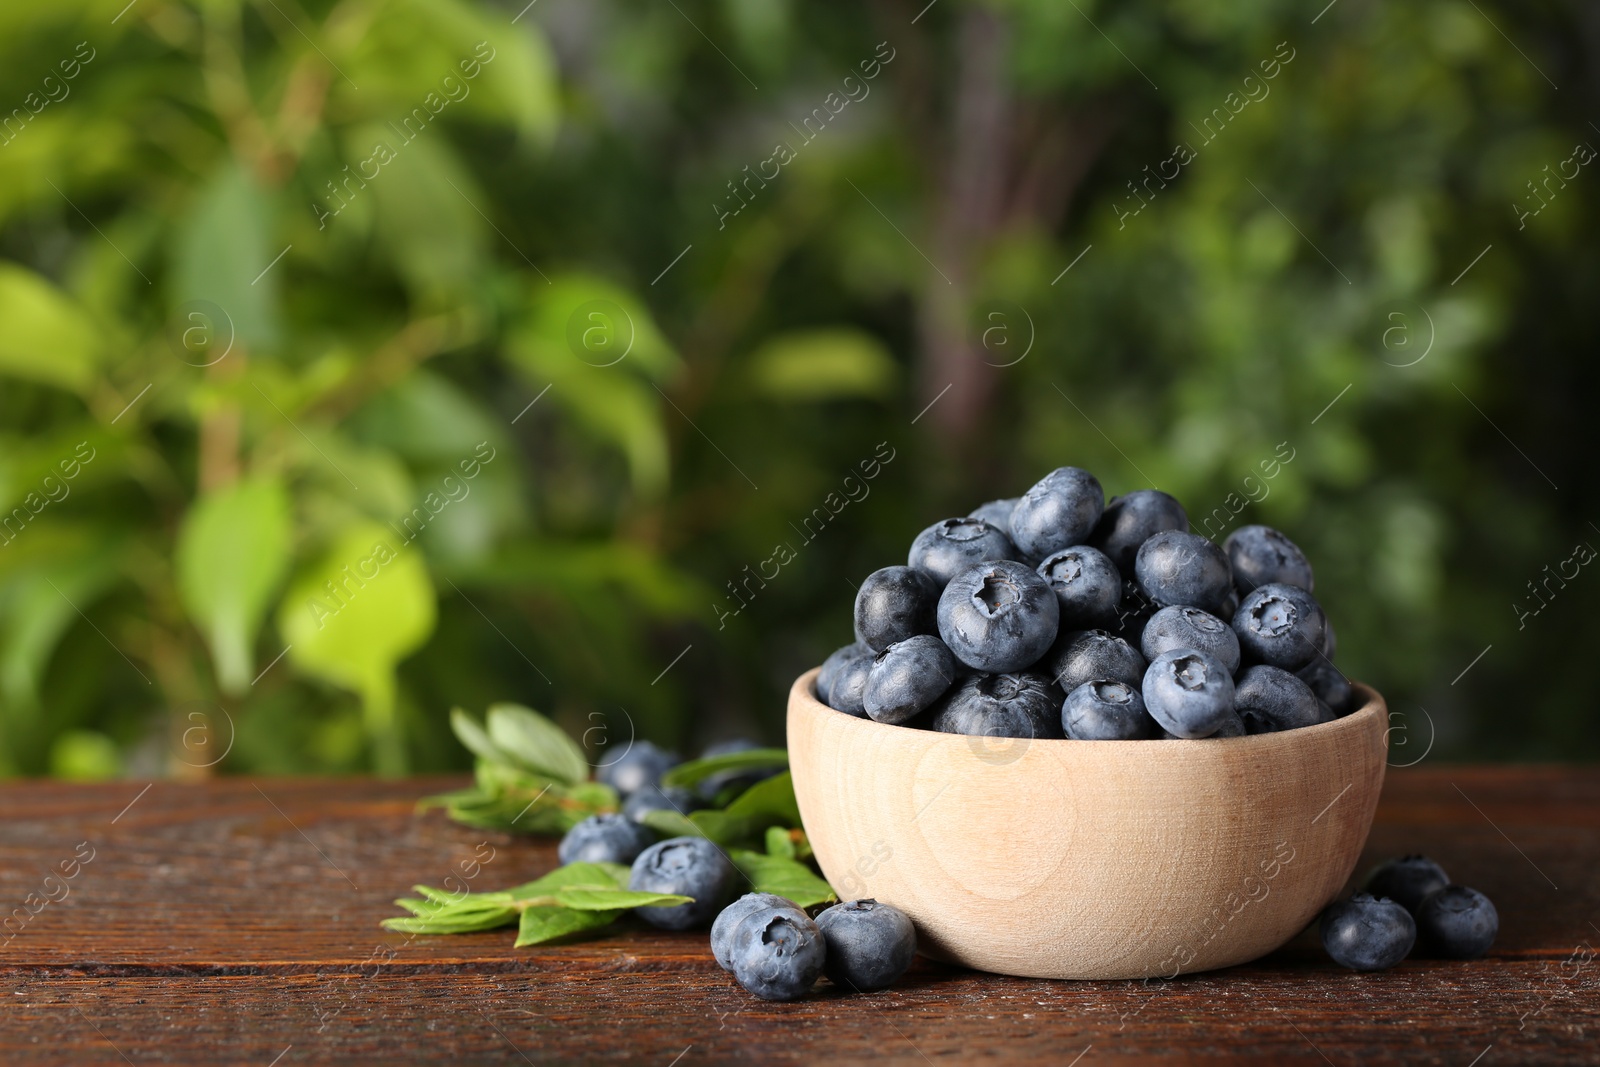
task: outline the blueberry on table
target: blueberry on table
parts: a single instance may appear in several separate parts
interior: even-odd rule
[[[963,679],[934,707],[931,728],[940,732],[1001,738],[1062,738],[1060,720],[1061,694],[1046,675],[1025,673],[1005,674],[979,673]]]
[[[1233,569],[1234,582],[1241,597],[1262,585],[1279,583],[1293,585],[1312,592],[1314,584],[1312,568],[1301,549],[1278,530],[1262,525],[1247,525],[1233,532],[1222,544]]]
[[[1107,505],[1088,542],[1105,553],[1124,575],[1132,576],[1138,549],[1150,536],[1167,530],[1186,531],[1189,525],[1185,509],[1173,496],[1156,490],[1143,489],[1113,498]]]
[[[908,566],[890,566],[875,571],[862,581],[854,603],[854,626],[858,641],[877,652],[896,642],[920,634],[936,633],[935,611],[942,587],[924,572]]]
[[[908,558],[908,565],[929,575],[941,588],[958,573],[975,565],[992,560],[1013,559],[1019,555],[1016,546],[1002,530],[980,519],[962,517],[942,520],[923,530],[913,541]]]
[[[1010,537],[1010,516],[1019,498],[1010,498],[990,501],[979,506],[969,513],[968,517],[986,521]]]
[[[1103,679],[1083,683],[1067,695],[1061,710],[1062,723],[1067,737],[1078,740],[1133,740],[1156,739],[1162,736],[1163,730],[1147,712],[1140,691],[1127,684],[1116,680]]]
[[[1245,595],[1231,621],[1246,659],[1295,672],[1317,658],[1324,637],[1325,617],[1320,606],[1310,593],[1300,587],[1282,584],[1266,584]]]
[[[833,982],[851,991],[868,992],[888,987],[901,977],[912,963],[916,950],[915,930],[908,916],[898,908],[871,899],[839,903],[823,911],[815,920],[827,945],[824,972]]]
[[[743,919],[733,932],[732,969],[735,978],[743,988],[762,999],[780,1001],[796,1000],[810,990],[824,969],[826,945],[818,924],[798,909],[758,909]]]
[[[957,663],[951,652],[937,636],[919,635],[891,645],[874,658],[864,689],[864,707],[867,715],[877,722],[903,724],[930,706],[949,689],[957,674]]]
[[[1059,604],[1055,594],[1038,573],[1021,563],[1005,560],[981,563],[958,574],[946,585],[937,605],[938,632],[956,658],[976,670],[1000,673],[1022,670],[1038,661],[1052,645],[1058,633]]]
[[[1214,657],[1195,649],[1176,649],[1163,653],[1151,662],[1142,682],[1142,693],[1147,711],[1165,730],[1182,738],[1200,738],[1213,735],[1229,724],[1230,716],[1234,715],[1234,685],[1230,672]]]
[[[862,654],[848,659],[839,668],[827,693],[823,694],[819,688],[819,694],[829,706],[839,711],[858,717],[866,717],[865,700],[865,691],[877,654],[866,648]]]
[[[1321,705],[1311,688],[1299,678],[1283,669],[1266,665],[1255,665],[1244,670],[1235,681],[1234,708],[1250,734],[1270,733],[1314,725],[1321,721]]]
[[[1086,682],[1097,680],[1116,680],[1137,688],[1141,686],[1148,664],[1144,657],[1128,641],[1104,630],[1092,629],[1083,631],[1063,631],[1045,657],[1042,664],[1063,692],[1070,692]]]
[[[1356,694],[1348,679],[1331,662],[1319,655],[1310,663],[1296,672],[1297,676],[1308,685],[1318,698],[1329,706],[1334,717],[1339,717],[1355,709]]]
[[[1148,598],[1160,607],[1183,605],[1195,607],[1213,614],[1220,614],[1225,608],[1233,587],[1232,571],[1227,557],[1219,547],[1204,537],[1181,531],[1163,531],[1148,538],[1136,552],[1134,571],[1139,587]]]
[[[628,795],[622,805],[622,814],[636,821],[641,821],[648,812],[658,810],[676,811],[684,814],[702,807],[702,800],[690,790],[676,787],[648,786]]]
[[[1375,867],[1366,878],[1363,889],[1374,896],[1391,898],[1414,913],[1428,895],[1450,884],[1449,876],[1439,864],[1427,857],[1417,854],[1410,854],[1397,859],[1391,859]]]
[[[802,911],[792,900],[770,893],[752,892],[740,897],[721,911],[712,925],[710,933],[710,944],[715,959],[724,970],[732,971],[734,965],[735,931],[743,920],[756,912],[783,909],[794,911]]]
[[[631,864],[641,852],[653,843],[654,835],[644,826],[623,814],[607,813],[592,815],[570,828],[561,839],[558,848],[558,858],[562,864],[578,862]]]
[[[1122,585],[1121,575],[1108,557],[1095,548],[1080,544],[1051,554],[1037,567],[1037,572],[1047,583],[1057,598],[1059,609],[1059,627],[1065,629],[1084,629],[1116,625],[1119,615]]]
[[[743,878],[726,855],[707,838],[685,836],[668,839],[646,848],[633,862],[628,889],[639,891],[690,896],[694,900],[680,905],[642,907],[634,909],[636,914],[650,924],[664,929],[681,930],[708,925],[733,895]]]
[[[633,740],[618,754],[614,755],[608,750],[596,771],[597,780],[612,787],[623,797],[649,785],[659,784],[662,775],[681,761],[675,753],[660,749],[649,741]]]
[[[1066,548],[1084,543],[1099,522],[1105,507],[1104,493],[1100,483],[1092,474],[1079,468],[1061,467],[1051,472],[1028,490],[1016,503],[1010,518],[1011,536],[1020,550],[1036,561]]]
[[[1489,899],[1479,891],[1461,885],[1450,885],[1427,895],[1416,910],[1415,918],[1421,948],[1428,956],[1450,959],[1474,959],[1482,957],[1492,945],[1498,932],[1499,923],[1497,910]]]
[[[1237,672],[1241,659],[1240,647],[1237,636],[1227,622],[1207,612],[1189,606],[1173,606],[1160,609],[1147,622],[1141,634],[1141,651],[1147,660],[1152,660],[1166,652],[1178,648],[1193,648],[1213,655],[1230,673]]]
[[[1417,927],[1410,913],[1398,902],[1366,893],[1358,893],[1348,901],[1334,903],[1324,911],[1320,925],[1320,935],[1324,948],[1336,963],[1357,971],[1387,970],[1405,958],[1416,942]]]
[[[875,652],[859,641],[857,641],[836,650],[825,659],[820,669],[815,682],[815,693],[818,699],[825,703],[831,703],[830,690],[845,664],[862,656],[871,657]]]

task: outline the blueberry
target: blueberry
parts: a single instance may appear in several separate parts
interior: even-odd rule
[[[831,704],[830,690],[845,665],[851,661],[864,656],[870,657],[874,652],[859,640],[836,650],[827,657],[821,667],[815,682],[815,696],[823,702]]]
[[[941,588],[958,573],[983,562],[1017,558],[1017,548],[1002,530],[980,519],[964,517],[943,520],[923,530],[912,543],[908,559],[909,566],[927,573]]]
[[[625,815],[609,813],[593,815],[574,825],[562,838],[558,847],[558,857],[562,865],[577,862],[631,864],[641,852],[653,843],[654,837],[650,830]]]
[[[1237,712],[1230,710],[1224,718],[1222,724],[1211,734],[1207,736],[1210,738],[1228,738],[1245,736],[1248,732],[1245,724]],[[1170,738],[1176,736],[1169,733]]]
[[[826,955],[826,944],[818,925],[802,911],[784,908],[755,910],[741,921],[733,932],[732,969],[735,978],[743,988],[762,999],[778,1001],[795,1000],[809,992],[822,972]]]
[[[1194,649],[1175,649],[1163,653],[1151,662],[1142,682],[1142,693],[1147,711],[1166,730],[1182,738],[1200,738],[1212,735],[1224,727],[1233,711],[1234,684],[1230,674],[1220,662],[1208,654]]]
[[[1163,730],[1147,712],[1140,692],[1132,686],[1113,680],[1098,680],[1083,683],[1067,695],[1061,710],[1062,723],[1069,738],[1080,740],[1127,740],[1154,739],[1161,736]]]
[[[1475,959],[1483,956],[1492,945],[1498,932],[1499,923],[1497,910],[1489,899],[1477,890],[1458,885],[1449,885],[1430,894],[1423,899],[1415,914],[1416,923],[1423,950],[1432,957],[1451,959]]]
[[[1002,738],[1060,738],[1062,734],[1060,717],[1061,701],[1060,691],[1042,674],[992,674],[980,673],[965,678],[934,707],[931,728],[940,732]]]
[[[1331,662],[1335,657],[1337,646],[1337,640],[1331,620],[1324,619],[1324,637],[1320,647],[1323,656]]]
[[[1144,628],[1160,607],[1144,594],[1130,570],[1124,577],[1118,620],[1115,626],[1106,628],[1136,647],[1140,645]]]
[[[1280,668],[1264,665],[1255,665],[1244,670],[1235,681],[1234,707],[1250,734],[1270,733],[1314,725],[1321,719],[1320,703],[1308,685],[1296,676]]]
[[[1318,698],[1329,706],[1334,717],[1339,717],[1355,709],[1355,693],[1347,678],[1331,662],[1319,655],[1295,674],[1308,685]]]
[[[816,920],[826,943],[825,973],[834,983],[858,992],[868,992],[888,987],[901,977],[912,963],[916,950],[916,933],[909,917],[899,909],[872,899],[842,902],[823,911]]]
[[[1059,627],[1067,629],[1084,629],[1115,625],[1119,616],[1122,584],[1121,576],[1109,558],[1095,548],[1079,545],[1052,554],[1039,565],[1037,572],[1049,585],[1057,598],[1059,609]]]
[[[691,790],[675,787],[647,786],[629,795],[622,805],[622,814],[639,822],[649,811],[660,810],[676,811],[685,814],[702,806],[702,802]]]
[[[839,669],[833,680],[825,702],[834,709],[858,717],[867,717],[864,702],[866,686],[877,655],[868,649],[861,655],[847,660]]]
[[[648,741],[633,740],[618,754],[607,753],[597,768],[596,777],[602,783],[610,786],[623,797],[649,785],[658,784],[662,775],[681,761],[675,753],[663,750]]]
[[[733,895],[743,878],[723,852],[707,838],[685,836],[668,839],[646,848],[633,862],[628,888],[637,891],[685,895],[694,898],[692,902],[678,905],[634,908],[637,915],[652,925],[668,930],[682,930],[709,924]]]
[[[759,911],[786,909],[796,911],[802,910],[791,900],[774,894],[756,892],[743,895],[723,909],[718,915],[711,928],[710,943],[715,960],[724,970],[733,971],[735,942],[734,935],[736,928],[746,917]]]
[[[1303,552],[1285,535],[1273,528],[1261,525],[1247,525],[1233,532],[1224,542],[1223,547],[1232,566],[1235,585],[1241,596],[1264,584],[1289,584],[1312,592],[1314,583],[1312,569]]]
[[[1324,633],[1325,619],[1321,608],[1308,592],[1299,587],[1280,584],[1266,584],[1245,595],[1231,622],[1246,659],[1294,671],[1303,667],[1317,657]]]
[[[952,653],[963,663],[978,670],[999,673],[1021,670],[1038,661],[1057,637],[1059,606],[1056,596],[1041,576],[1021,563],[1003,560],[984,563],[963,571],[949,582],[939,600],[937,614],[939,633]]]
[[[1061,467],[1053,471],[1029,489],[1014,507],[1010,522],[1011,533],[1018,548],[1034,559],[1042,559],[1065,548],[1084,543],[1102,516],[1105,504],[1103,490],[1097,479],[1086,471],[1072,467]]]
[[[1232,588],[1232,573],[1227,557],[1218,546],[1202,536],[1180,531],[1164,531],[1152,535],[1138,548],[1134,570],[1140,589],[1159,606],[1187,605],[1215,614],[1222,613]]]
[[[1106,554],[1125,576],[1133,573],[1137,551],[1145,540],[1157,533],[1170,530],[1184,531],[1190,528],[1185,510],[1175,498],[1163,492],[1144,489],[1113,498],[1107,505],[1088,542]]]
[[[956,661],[951,652],[939,638],[928,635],[919,635],[891,645],[874,658],[864,692],[864,706],[868,716],[876,721],[895,724],[904,723],[931,705],[950,688],[957,675]]]
[[[935,611],[942,587],[925,573],[907,566],[891,566],[874,571],[861,583],[854,604],[854,625],[858,641],[877,652],[896,642],[920,634],[936,633]]]
[[[1231,673],[1236,672],[1240,664],[1240,648],[1237,636],[1227,622],[1197,608],[1182,606],[1161,608],[1152,616],[1141,633],[1141,651],[1147,660],[1153,660],[1164,652],[1179,648],[1192,648],[1211,654]]]
[[[1449,876],[1439,864],[1423,855],[1412,854],[1387,861],[1374,868],[1368,875],[1363,886],[1363,890],[1375,896],[1393,899],[1415,914],[1424,899],[1430,894],[1450,884]]]
[[[1047,654],[1043,665],[1063,692],[1070,692],[1086,682],[1097,680],[1114,680],[1136,687],[1140,687],[1147,668],[1147,661],[1129,642],[1104,630],[1092,629],[1083,631],[1063,631]]]
[[[979,506],[969,513],[968,517],[980,519],[989,523],[1010,537],[1010,517],[1019,497],[989,501]]]
[[[1323,946],[1337,964],[1359,971],[1385,970],[1403,960],[1416,942],[1417,928],[1410,913],[1396,901],[1358,892],[1350,901],[1333,903],[1325,910],[1321,918],[1320,933]]]

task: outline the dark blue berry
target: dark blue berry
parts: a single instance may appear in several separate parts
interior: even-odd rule
[[[832,681],[825,702],[834,709],[858,717],[866,717],[865,702],[865,690],[877,655],[867,648],[863,654],[847,659],[839,668]]]
[[[1063,629],[1087,629],[1117,625],[1122,585],[1121,576],[1109,558],[1096,549],[1080,544],[1052,554],[1039,565],[1037,572],[1049,585],[1057,599],[1059,607],[1059,627]]]
[[[1357,971],[1376,971],[1392,967],[1406,957],[1416,941],[1417,929],[1411,914],[1397,902],[1359,892],[1350,901],[1332,903],[1324,912],[1320,924],[1321,939],[1325,949],[1336,963]]]
[[[1233,532],[1224,542],[1223,547],[1230,561],[1237,590],[1242,597],[1261,585],[1278,583],[1292,585],[1311,591],[1314,584],[1312,569],[1303,552],[1285,535],[1273,528],[1261,525],[1247,525]]]
[[[969,513],[968,517],[980,519],[989,523],[1010,537],[1010,516],[1019,498],[1009,498],[986,502]]]
[[[1106,631],[1092,629],[1083,631],[1063,631],[1046,656],[1042,664],[1062,691],[1069,692],[1088,681],[1101,680],[1119,681],[1136,688],[1141,686],[1148,663],[1138,650],[1125,640]]]
[[[1163,531],[1148,538],[1138,549],[1134,570],[1140,589],[1152,601],[1162,607],[1180,605],[1195,607],[1213,614],[1223,613],[1232,590],[1232,573],[1227,557],[1219,547],[1204,537],[1181,531]]]
[[[1329,706],[1332,716],[1337,717],[1355,710],[1355,693],[1349,681],[1338,668],[1322,656],[1318,656],[1307,665],[1296,672],[1297,676],[1309,686],[1319,699]]]
[[[1128,684],[1112,680],[1098,680],[1084,683],[1067,695],[1061,710],[1062,721],[1067,737],[1078,740],[1130,740],[1153,739],[1160,737],[1163,731],[1146,710],[1140,692]]]
[[[822,702],[831,704],[830,690],[845,664],[864,656],[870,657],[875,651],[858,641],[835,650],[825,659],[820,669],[815,682],[815,695]]]
[[[595,771],[597,780],[615,789],[619,795],[625,796],[646,786],[659,784],[661,776],[681,761],[676,753],[660,749],[649,741],[632,740],[617,754],[607,749]]]
[[[743,988],[762,999],[777,1001],[795,1000],[809,992],[822,972],[826,956],[826,944],[818,925],[802,911],[788,908],[758,909],[743,919],[733,931],[732,974]]]
[[[1452,959],[1476,959],[1486,954],[1497,936],[1499,925],[1498,913],[1491,901],[1483,894],[1466,886],[1450,885],[1427,895],[1417,909],[1415,917],[1421,949],[1430,957]]]
[[[634,908],[636,914],[650,924],[669,930],[683,930],[709,924],[731,898],[743,878],[719,847],[706,838],[685,836],[664,840],[644,850],[633,862],[628,888],[637,891],[684,895],[694,898],[691,902],[678,905]]]
[[[1234,707],[1250,734],[1272,733],[1317,724],[1321,718],[1321,705],[1309,686],[1293,674],[1279,668],[1266,665],[1256,665],[1243,670],[1235,681]]]
[[[858,641],[877,652],[896,642],[920,634],[936,633],[935,611],[942,587],[922,571],[906,566],[892,566],[873,571],[861,584],[854,603],[854,625]]]
[[[908,721],[931,705],[950,688],[957,675],[956,660],[941,639],[928,635],[918,635],[890,646],[875,657],[868,677],[864,694],[864,705],[867,715],[879,722],[898,724]]]
[[[1011,514],[1011,534],[1018,548],[1033,560],[1040,560],[1063,549],[1086,542],[1102,515],[1105,505],[1103,489],[1097,479],[1086,471],[1072,467],[1062,467],[1053,471],[1033,486],[1018,500]]]
[[[1233,712],[1234,684],[1231,675],[1221,663],[1206,653],[1191,649],[1176,649],[1164,653],[1151,662],[1142,682],[1142,693],[1147,711],[1165,730],[1182,738],[1201,738],[1215,734],[1226,725]]]
[[[718,915],[711,928],[710,943],[714,957],[722,969],[732,971],[734,964],[735,930],[746,917],[757,912],[783,909],[802,911],[792,900],[770,893],[753,892],[743,895],[723,909]]]
[[[1299,670],[1317,657],[1324,635],[1325,620],[1322,610],[1310,593],[1299,587],[1281,584],[1267,584],[1259,587],[1245,596],[1231,622],[1247,661],[1264,663],[1291,671]]]
[[[1449,885],[1451,880],[1442,867],[1433,860],[1418,854],[1410,854],[1397,859],[1391,859],[1374,868],[1367,876],[1363,888],[1368,894],[1392,899],[1414,913],[1428,895]]]
[[[959,661],[977,670],[1000,673],[1022,670],[1040,659],[1056,639],[1059,614],[1058,599],[1040,575],[1023,564],[1006,560],[984,563],[961,572],[949,582],[939,600],[937,612],[939,634]]]
[[[1060,738],[1062,734],[1060,719],[1061,698],[1059,690],[1042,674],[981,674],[969,675],[952,689],[934,708],[930,727],[940,732],[1002,738]]]
[[[943,520],[923,530],[912,543],[908,559],[909,566],[927,573],[941,589],[958,573],[983,562],[1017,558],[1017,548],[1003,531],[980,519],[963,517]]]
[[[1138,549],[1150,536],[1168,530],[1186,531],[1189,527],[1186,511],[1174,497],[1160,491],[1144,489],[1113,498],[1106,506],[1103,515],[1087,542],[1105,553],[1126,577],[1133,574]]]
[[[631,864],[641,852],[654,842],[654,834],[636,821],[622,814],[599,814],[590,816],[567,831],[558,845],[558,858],[562,864],[578,862]]]
[[[1147,660],[1152,660],[1165,652],[1178,648],[1192,648],[1211,654],[1231,673],[1236,672],[1240,664],[1240,646],[1236,635],[1228,623],[1200,609],[1186,606],[1174,606],[1160,609],[1150,618],[1141,634],[1141,651]]]
[[[835,983],[851,991],[868,992],[888,987],[901,977],[913,961],[916,950],[916,934],[909,917],[895,907],[870,899],[842,902],[823,911],[816,920],[826,943],[825,974]]]

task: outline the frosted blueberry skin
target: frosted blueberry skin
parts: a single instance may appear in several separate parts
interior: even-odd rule
[[[1319,699],[1329,706],[1332,717],[1341,717],[1356,709],[1356,696],[1352,685],[1339,669],[1326,659],[1319,655],[1295,674],[1309,686]]]
[[[734,894],[743,878],[723,852],[707,838],[685,836],[668,839],[646,848],[632,863],[628,889],[637,891],[684,895],[694,898],[690,903],[634,908],[635,914],[652,925],[668,930],[682,930],[709,925]]]
[[[1010,537],[1010,517],[1019,497],[989,501],[979,506],[969,513],[968,517],[980,519],[989,523]]]
[[[1477,959],[1486,954],[1497,936],[1499,925],[1497,909],[1483,893],[1465,886],[1449,885],[1426,896],[1415,911],[1420,949],[1431,957],[1449,959]]]
[[[942,587],[924,572],[908,566],[891,566],[874,571],[860,584],[854,605],[854,624],[857,641],[878,653],[896,642],[920,634],[936,633],[935,611]]]
[[[832,981],[850,991],[865,992],[886,988],[899,979],[911,965],[916,951],[916,933],[909,917],[897,908],[871,899],[841,902],[823,911],[816,920],[826,943],[825,973]]]
[[[655,836],[650,830],[624,814],[607,813],[590,816],[569,829],[558,844],[558,858],[563,865],[576,862],[632,864],[639,854],[654,842]]]
[[[1124,639],[1104,630],[1093,629],[1082,631],[1063,631],[1040,664],[1064,692],[1070,692],[1086,682],[1101,679],[1120,681],[1135,688],[1141,687],[1148,664],[1139,651]]]
[[[1417,927],[1410,913],[1397,902],[1359,892],[1348,901],[1334,903],[1324,911],[1320,924],[1320,936],[1325,949],[1336,963],[1357,971],[1377,971],[1392,967],[1407,956],[1416,942]]]
[[[1060,722],[1061,692],[1042,674],[993,674],[980,673],[966,677],[933,707],[930,727],[938,732],[1001,738],[1043,738],[1058,739],[1063,736]]]
[[[1204,537],[1180,531],[1163,531],[1148,538],[1136,552],[1134,571],[1140,590],[1159,607],[1179,605],[1195,607],[1212,614],[1223,614],[1233,591],[1233,576],[1227,557],[1219,547]]]
[[[1018,548],[1033,560],[1040,560],[1065,548],[1084,543],[1100,520],[1105,507],[1104,492],[1098,480],[1089,472],[1073,467],[1061,467],[1051,472],[1028,490],[1016,503],[1010,518],[1011,534]]]
[[[1097,680],[1083,683],[1067,695],[1061,710],[1062,723],[1067,737],[1076,740],[1143,740],[1160,738],[1164,731],[1146,711],[1142,696],[1137,689],[1122,682],[1111,680]]]
[[[1158,490],[1142,489],[1113,498],[1107,505],[1088,542],[1106,554],[1123,575],[1132,576],[1138,549],[1150,536],[1167,530],[1186,531],[1190,527],[1185,510],[1175,498]]]
[[[1245,736],[1248,731],[1241,717],[1235,712],[1230,710],[1223,718],[1222,724],[1212,733],[1206,736],[1212,738],[1229,738]],[[1169,733],[1169,737],[1177,738]]]
[[[893,724],[905,723],[926,709],[948,690],[957,677],[957,663],[951,652],[937,636],[919,635],[890,646],[873,659],[864,692],[864,707],[867,715],[875,721]]]
[[[740,922],[732,935],[732,971],[739,984],[749,992],[765,1000],[788,1001],[797,999],[809,992],[822,972],[826,956],[826,945],[818,925],[802,911],[785,908],[755,911]]]
[[[613,788],[618,794],[625,796],[645,787],[659,784],[661,776],[681,761],[676,753],[660,749],[649,741],[633,740],[618,754],[612,754],[608,748],[603,762],[596,769],[596,780]]]
[[[1235,586],[1241,597],[1263,584],[1289,584],[1313,592],[1314,578],[1311,566],[1301,549],[1278,530],[1262,525],[1247,525],[1236,530],[1225,539],[1223,546],[1232,567]]]
[[[1037,662],[1050,647],[1058,633],[1059,604],[1054,593],[1039,574],[1022,563],[1003,560],[981,564],[962,572],[949,582],[940,598],[937,610],[939,634],[955,657],[970,668],[995,673],[1019,671]]]
[[[1241,672],[1235,682],[1234,708],[1250,734],[1272,733],[1314,725],[1321,721],[1321,704],[1309,686],[1296,676],[1279,668],[1266,665],[1254,665]]]
[[[1237,636],[1227,622],[1198,608],[1174,605],[1157,611],[1146,624],[1141,636],[1141,651],[1147,660],[1152,660],[1165,652],[1178,648],[1194,648],[1212,655],[1231,673],[1237,672],[1241,661],[1241,651]]]
[[[1181,738],[1199,738],[1211,736],[1229,725],[1233,716],[1234,684],[1230,673],[1214,657],[1195,649],[1176,649],[1164,653],[1151,662],[1142,682],[1142,693],[1147,711],[1167,731]]]
[[[710,942],[714,958],[724,970],[733,971],[735,942],[734,933],[739,924],[747,917],[758,912],[785,909],[793,911],[803,911],[793,901],[775,894],[765,893],[749,893],[740,897],[721,911],[711,927]]]
[[[983,562],[1018,558],[1018,550],[1009,537],[998,528],[980,519],[962,517],[943,520],[924,529],[914,540],[908,556],[908,565],[929,575],[941,589],[957,574]]]
[[[1411,854],[1379,864],[1368,875],[1363,886],[1364,891],[1374,896],[1391,898],[1415,914],[1425,897],[1450,885],[1449,876],[1437,862],[1418,854]]]
[[[865,705],[865,691],[877,656],[868,648],[862,655],[850,658],[839,667],[824,702],[834,709],[856,717],[867,717]]]
[[[1122,595],[1122,577],[1110,559],[1097,549],[1079,544],[1052,554],[1037,567],[1037,572],[1047,583],[1057,598],[1059,610],[1059,627],[1065,629],[1085,629],[1116,626]]]
[[[1321,608],[1309,592],[1293,585],[1268,584],[1259,587],[1244,597],[1231,622],[1246,661],[1266,664],[1293,671],[1303,668],[1317,657],[1324,638],[1325,618]]]
[[[857,641],[836,650],[825,659],[815,681],[815,692],[818,699],[831,705],[830,689],[846,663],[864,656],[871,657],[875,652],[859,641]]]

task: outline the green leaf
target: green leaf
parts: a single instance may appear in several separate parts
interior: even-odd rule
[[[751,883],[755,892],[772,893],[789,898],[802,907],[807,907],[836,900],[836,896],[827,882],[798,861],[742,849],[730,849],[728,856]]]
[[[764,769],[776,766],[787,766],[789,758],[785,749],[763,748],[725,754],[682,763],[668,771],[662,778],[662,785],[690,788],[710,777],[725,772]]]
[[[667,906],[692,903],[695,898],[679,894],[656,893],[623,889],[595,888],[578,886],[563,889],[554,894],[557,901],[563,906],[585,911],[601,911],[651,906]]]
[[[674,810],[659,809],[645,812],[641,820],[647,827],[668,838],[683,836],[705,837],[705,832],[690,817]]]
[[[540,906],[527,908],[521,912],[518,936],[513,947],[523,947],[547,942],[559,938],[589,932],[608,926],[626,912],[622,910],[602,911],[583,911],[561,906]]]
[[[178,588],[186,610],[204,633],[211,648],[221,689],[232,695],[243,694],[254,676],[252,647],[269,602],[289,566],[291,554],[291,505],[287,492],[277,480],[242,481],[204,497],[188,512],[178,536],[176,555]]]
[[[87,392],[96,374],[101,337],[82,308],[44,278],[27,269],[8,263],[0,263],[0,339],[0,374],[6,374],[82,393]]]
[[[453,708],[450,714],[450,720],[452,731],[463,746],[480,758],[493,762],[508,763],[510,758],[494,745],[493,741],[476,720],[461,708]]]
[[[558,726],[542,715],[521,705],[502,703],[490,707],[487,714],[488,736],[494,747],[528,769],[569,785],[587,780],[589,768],[581,748]]]
[[[575,862],[558,867],[540,878],[506,891],[513,900],[524,900],[540,896],[554,894],[557,890],[578,886],[620,889],[626,884],[626,869],[620,865],[585,862]]]
[[[765,838],[766,844],[766,850],[768,855],[792,860],[796,858],[796,847],[789,830],[781,826],[772,826],[767,829]]]
[[[177,231],[170,299],[178,308],[191,301],[208,301],[223,310],[230,334],[249,348],[271,348],[277,344],[281,333],[276,285],[288,269],[282,264],[262,274],[282,248],[272,246],[270,200],[246,168],[226,154],[224,163],[210,177]]]
[[[371,196],[376,207],[374,232],[387,260],[412,290],[423,295],[473,288],[485,265],[488,225],[474,205],[491,204],[446,140],[424,133],[408,143],[389,126],[376,124],[360,128],[345,141],[345,154],[362,172],[376,175],[357,195]]]
[[[778,401],[810,401],[849,397],[883,398],[894,390],[898,374],[897,364],[880,340],[862,331],[843,327],[788,332],[766,342],[750,359],[749,376],[755,391]]]

